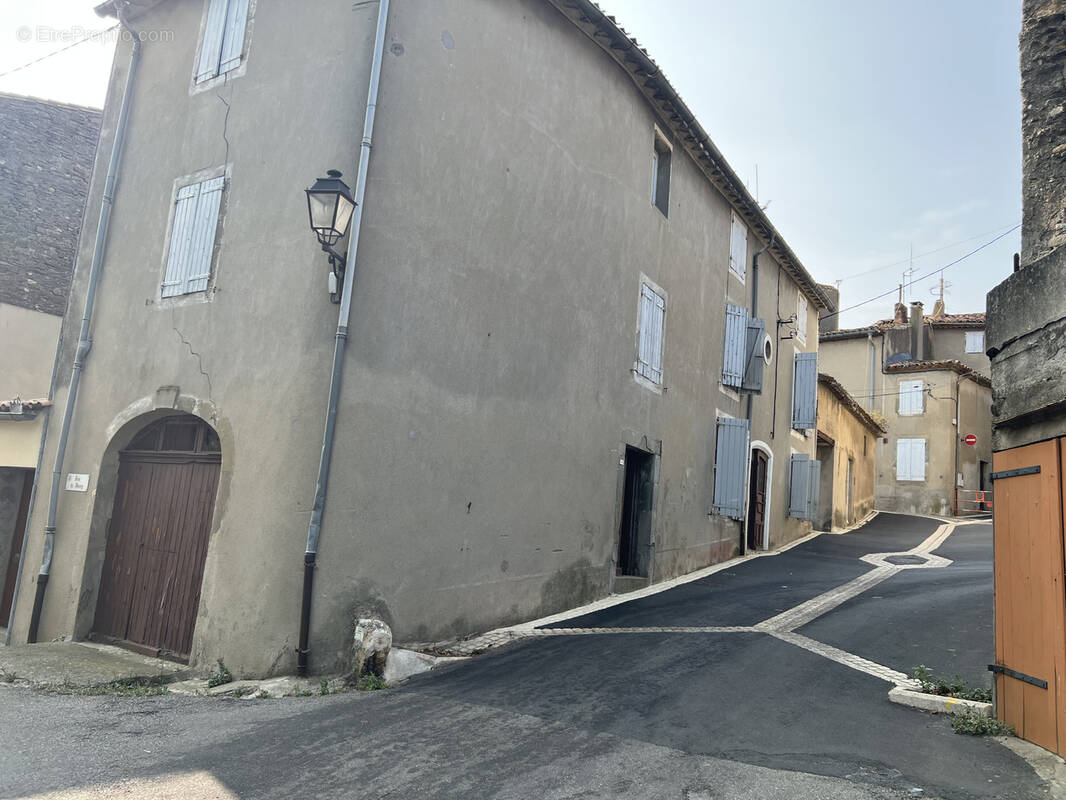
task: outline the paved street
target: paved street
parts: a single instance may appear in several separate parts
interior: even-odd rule
[[[993,740],[954,735],[948,720],[888,703],[886,675],[908,672],[917,663],[985,685],[991,652],[991,532],[989,524],[961,525],[944,542],[929,540],[940,524],[936,520],[883,514],[858,532],[817,537],[778,555],[755,557],[671,590],[562,622],[514,644],[416,678],[397,691],[276,700],[224,700],[170,696],[145,698],[51,696],[11,687],[0,688],[0,797],[59,791],[59,797],[147,796],[218,797],[275,797],[738,798],[1039,798],[1047,795],[1028,764]],[[859,561],[867,553],[906,552],[906,569]]]

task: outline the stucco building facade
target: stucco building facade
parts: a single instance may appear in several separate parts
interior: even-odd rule
[[[817,317],[832,305],[648,57],[590,3],[395,0],[388,15],[333,455],[315,577],[309,649],[312,670],[333,670],[347,659],[355,617],[372,614],[391,624],[397,642],[439,641],[525,620],[722,561],[749,547],[774,548],[808,533],[811,519],[790,511],[792,461],[815,459]],[[175,33],[144,44],[131,79],[131,44],[118,47],[86,219],[97,220],[123,93],[130,79],[128,119],[92,327],[62,472],[87,476],[88,492],[59,492],[50,576],[41,590],[47,509],[35,507],[14,633],[25,641],[38,610],[37,639],[102,635],[209,666],[220,656],[236,675],[291,671],[296,658],[305,547],[330,384],[336,307],[329,303],[326,259],[309,231],[303,190],[330,167],[356,177],[378,5],[329,2],[261,3],[177,0],[130,5],[125,18],[132,28]],[[181,607],[142,617],[126,568],[181,585]],[[161,520],[152,564],[138,563],[119,532],[145,518]],[[83,238],[68,323],[81,315],[96,241]],[[54,403],[65,411],[76,347],[64,342]],[[208,231],[176,256],[175,231]],[[175,498],[193,528],[171,531]],[[177,489],[165,498],[145,487],[146,475]],[[58,442],[50,431],[44,463],[54,463]],[[185,630],[177,646],[166,643],[170,624]]]
[[[100,123],[101,111],[28,97],[0,94],[0,575],[0,628],[6,628],[18,577],[18,569],[41,445],[50,407],[51,379],[68,295]]]
[[[823,329],[820,335],[821,370],[835,378],[887,431],[877,445],[876,508],[904,513],[945,514],[986,509],[977,492],[991,492],[991,387],[984,338],[984,313],[924,315],[921,303],[913,303],[909,309],[897,303],[895,317],[864,328],[841,330]],[[977,439],[973,445],[966,442],[971,435]]]
[[[878,443],[887,433],[844,389],[838,381],[824,373],[819,375],[818,396],[817,457],[821,464],[821,482],[819,494],[819,512],[815,524],[819,530],[830,531],[843,529],[862,521],[874,510]]]

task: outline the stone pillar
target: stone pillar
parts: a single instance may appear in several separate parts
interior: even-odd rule
[[[1066,242],[1066,0],[1024,0],[1020,44],[1023,151],[1023,215],[1021,267],[1042,258]]]

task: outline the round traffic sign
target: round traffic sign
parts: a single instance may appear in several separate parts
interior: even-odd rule
[[[968,434],[964,436],[963,441],[966,444],[971,446],[976,445],[978,440],[976,434]]]

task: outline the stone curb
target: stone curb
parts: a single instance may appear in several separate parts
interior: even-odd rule
[[[992,704],[936,695],[911,690],[897,685],[888,691],[888,699],[892,702],[933,713],[941,713],[954,715],[972,713],[988,717],[992,717]]]

